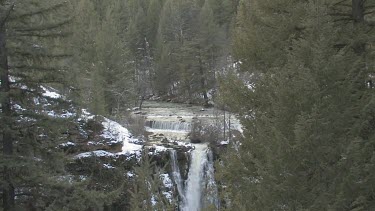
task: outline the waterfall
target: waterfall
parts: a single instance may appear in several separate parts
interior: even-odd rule
[[[170,150],[172,172],[172,176],[175,183],[181,200],[180,203],[180,207],[182,211],[200,211],[201,209],[210,205],[214,205],[218,209],[219,207],[218,192],[216,184],[214,177],[213,152],[209,149],[207,144],[194,144],[195,149],[191,153],[191,160],[188,177],[185,183],[185,190],[183,189],[182,180],[178,164],[177,157],[177,152],[174,150]]]
[[[187,122],[175,121],[147,121],[146,124],[147,127],[154,129],[165,130],[184,131],[190,131],[191,127],[191,124]]]
[[[180,170],[178,164],[177,158],[177,154],[175,150],[171,149],[173,150],[170,150],[171,161],[172,173],[172,177],[177,187],[177,190],[182,202],[183,204],[185,200],[185,196],[183,191],[182,180]]]
[[[202,193],[202,188],[204,185],[203,176],[204,178],[204,167],[208,161],[207,156],[207,150],[208,146],[205,144],[195,144],[195,150],[192,151],[191,160],[189,171],[188,178],[186,182],[185,202],[182,206],[182,211],[198,211],[201,209]]]
[[[199,144],[191,144],[196,148],[190,151],[189,169],[186,165],[182,167],[178,164],[177,153],[185,153],[185,151],[180,151],[180,145],[185,145],[192,128],[192,122],[196,119],[207,125],[216,124],[217,118],[223,118],[222,111],[212,108],[203,109],[199,106],[172,103],[149,101],[145,101],[143,111],[145,114],[145,126],[150,142],[169,147],[175,149],[170,149],[171,169],[170,175],[173,179],[174,185],[178,193],[176,208],[180,211],[198,211],[216,207],[218,211],[220,207],[220,202],[218,196],[218,190],[214,175],[214,165],[213,154],[207,143]],[[226,119],[230,119],[230,123],[231,129],[236,130],[242,133],[242,127],[239,121],[233,114]],[[173,141],[173,145],[177,143],[176,147],[170,145],[170,143],[165,143],[165,138],[169,141]],[[186,181],[185,180],[185,170],[189,170]]]

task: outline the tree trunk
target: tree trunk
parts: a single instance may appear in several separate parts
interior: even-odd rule
[[[5,21],[2,21],[2,24],[0,24],[0,73],[1,85],[0,90],[2,101],[1,100],[2,116],[2,121],[5,125],[2,130],[3,150],[3,154],[5,159],[9,159],[13,153],[13,142],[11,134],[10,126],[11,120],[11,111],[10,98],[9,94],[10,88],[9,74],[7,54],[6,47],[6,36]],[[9,167],[5,164],[3,176],[4,177],[3,198],[3,205],[4,211],[13,210],[14,208],[15,191],[11,179],[11,171]]]
[[[207,107],[209,106],[208,101],[209,101],[207,92],[206,87],[206,81],[204,72],[203,67],[201,56],[200,49],[199,50],[199,73],[201,77],[200,80],[202,92],[204,99],[204,106]]]
[[[142,106],[145,98],[143,95],[139,97],[139,102],[140,100],[139,105],[139,110],[142,110]]]
[[[224,127],[223,132],[224,140],[222,141],[226,141],[226,113],[224,108],[224,122],[223,120],[224,124],[223,123]]]
[[[352,0],[352,16],[354,20],[354,22],[359,23],[364,22],[364,4],[365,0]]]
[[[364,11],[365,13],[364,4],[365,0],[352,0],[352,16],[355,25],[359,24],[364,23]],[[362,42],[358,42],[360,43],[356,43],[353,47],[356,54],[360,55],[365,52],[366,44],[367,43]]]
[[[232,134],[231,127],[231,113],[228,113],[228,141],[231,141]]]

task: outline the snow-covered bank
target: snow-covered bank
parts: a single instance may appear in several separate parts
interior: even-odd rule
[[[92,156],[103,157],[117,157],[120,155],[127,155],[125,156],[136,155],[136,157],[140,157],[143,145],[135,144],[141,142],[133,136],[129,131],[129,130],[124,127],[118,123],[114,121],[104,117],[102,117],[103,121],[99,123],[104,127],[100,135],[102,139],[108,140],[106,143],[110,145],[115,144],[122,144],[121,152],[114,153],[103,150],[99,150],[90,152],[81,153],[75,156],[75,158],[83,158]],[[90,114],[87,110],[82,110],[82,120],[86,121],[94,118],[94,115]],[[94,144],[93,142],[88,144]]]

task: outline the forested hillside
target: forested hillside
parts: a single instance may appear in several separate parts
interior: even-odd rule
[[[375,0],[77,0],[0,0],[0,100],[1,104],[0,141],[1,206],[5,211],[25,210],[188,210],[192,207],[197,210],[375,210]],[[208,183],[201,182],[211,195],[189,201],[189,189],[204,195],[205,189],[194,190],[189,183],[195,162],[207,173],[196,173]],[[162,112],[153,111],[151,102],[174,103],[164,107]],[[181,140],[167,135],[171,132],[187,135]],[[233,129],[233,118],[239,119],[241,127]],[[207,143],[204,147],[192,142]]]
[[[240,147],[227,155],[220,176],[227,188],[224,197],[229,198],[227,210],[375,210],[374,180],[375,170],[375,130],[374,57],[374,7],[375,1],[354,0],[350,1],[336,1],[252,0],[240,2],[237,15],[237,26],[234,32],[233,47],[236,57],[241,63],[241,70],[252,73],[252,88],[248,89],[244,86],[232,86],[241,82],[234,76],[229,80],[225,77],[222,89],[229,105],[243,116],[245,138]]]
[[[89,105],[95,112],[103,114],[113,113],[125,108],[141,104],[142,100],[152,97],[173,100],[177,102],[203,103],[207,105],[214,95],[218,86],[217,77],[234,62],[230,52],[231,36],[230,30],[233,25],[237,1],[222,0],[218,1],[164,0],[119,0],[103,3],[102,1],[82,0],[75,8],[75,26],[72,38],[76,53],[76,71],[74,76],[83,96],[79,98],[85,105]]]

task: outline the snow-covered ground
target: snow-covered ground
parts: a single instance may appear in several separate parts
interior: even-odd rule
[[[81,153],[75,156],[75,158],[81,158],[93,156],[102,157],[117,157],[120,155],[136,155],[136,157],[140,157],[143,146],[144,145],[134,144],[140,141],[132,136],[129,130],[124,127],[118,123],[114,121],[104,117],[104,121],[100,123],[103,125],[103,131],[100,136],[104,139],[112,140],[108,143],[111,144],[123,143],[122,151],[117,153],[113,153],[102,150],[90,152]],[[82,110],[82,119],[86,120],[93,119],[94,115],[90,114],[87,110]]]
[[[170,174],[161,174],[160,177],[161,181],[162,179],[163,185],[166,189],[167,190],[162,192],[162,194],[170,201],[168,202],[172,202],[173,198],[173,191],[172,191],[174,186],[172,181],[169,175]]]
[[[115,143],[117,142],[122,142],[123,144],[122,151],[118,154],[138,154],[140,153],[142,149],[142,145],[134,144],[134,143],[138,142],[138,139],[133,138],[133,137],[127,129],[116,122],[106,118],[103,119],[106,119],[102,123],[103,127],[104,125],[104,130],[102,135],[100,135],[104,138],[107,138],[115,141],[111,141]]]
[[[122,148],[121,152],[115,153],[110,152],[102,150],[80,153],[74,157],[78,159],[86,157],[94,156],[101,157],[117,157],[120,155],[133,155],[140,156],[143,146],[135,143],[140,141],[137,139],[133,138],[132,134],[124,127],[118,123],[114,121],[104,117],[97,119],[104,119],[101,123],[104,129],[100,136],[106,140],[110,140],[107,144],[111,145],[114,144],[122,143]],[[48,102],[48,98],[55,99],[53,100],[60,99],[65,100],[65,97],[57,92],[54,88],[41,86],[41,88],[43,91],[42,96],[46,98],[35,98],[34,100],[36,104],[42,103],[45,108],[44,112],[48,115],[52,117],[59,118],[68,118],[77,116],[77,109],[70,109],[73,111],[65,111],[61,114],[57,114],[54,110],[49,110],[48,107],[51,104]],[[85,109],[82,109],[79,116],[78,121],[84,121],[86,122],[95,118],[95,115],[92,114]],[[69,142],[61,144],[60,146],[74,146],[75,144],[69,141]],[[18,109],[22,109],[19,105],[14,106]],[[96,144],[89,141],[88,144]]]
[[[44,93],[42,94],[43,96],[55,99],[62,98],[62,96],[58,93],[56,92],[58,91],[52,88],[51,87],[47,88],[43,86],[40,87],[43,89]]]

